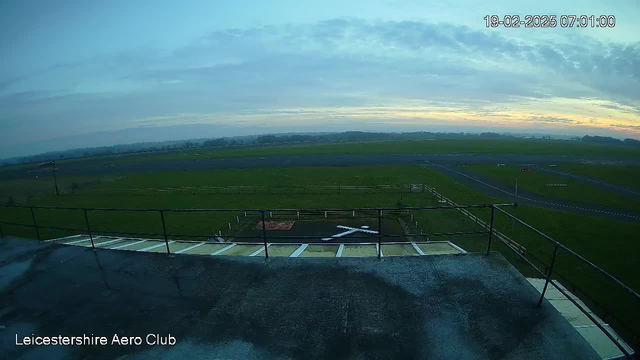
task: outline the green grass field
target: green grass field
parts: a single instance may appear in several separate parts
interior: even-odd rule
[[[405,191],[376,192],[372,191],[364,193],[332,190],[285,194],[257,193],[166,193],[139,195],[107,193],[119,189],[138,189],[189,186],[258,185],[264,186],[333,185],[428,184],[459,204],[495,203],[500,201],[479,193],[429,168],[421,166],[293,168],[150,173],[121,175],[97,182],[95,178],[85,180],[88,184],[80,188],[77,193],[58,196],[48,195],[31,199],[30,203],[36,205],[78,207],[169,208],[217,208],[221,209],[244,208],[330,208],[423,206],[440,204],[431,194]],[[640,246],[635,240],[639,225],[557,211],[524,206],[509,211],[563,243],[613,274],[636,290],[640,290],[640,280],[635,276]],[[626,314],[639,332],[640,316],[631,311],[637,307],[629,298],[583,265],[564,254],[559,254],[557,270],[617,315]],[[92,231],[117,232],[162,232],[159,212],[89,212]],[[225,234],[229,223],[233,223],[244,214],[235,211],[226,213],[165,213],[167,232],[177,234],[211,234],[221,231]],[[554,248],[544,239],[502,215],[496,214],[496,228],[520,243],[532,254],[548,264]],[[420,226],[428,233],[452,231],[477,231],[478,227],[456,210],[415,212]],[[69,227],[84,230],[86,226],[83,213],[76,210],[60,211],[37,209],[35,213],[38,223],[47,226]],[[475,235],[470,237],[446,236],[430,240],[451,240],[470,251],[482,251],[486,249],[487,235]],[[4,221],[30,224],[32,220],[28,209],[12,209],[0,208],[0,214]],[[35,238],[34,229],[3,225],[4,234]],[[533,274],[505,247],[496,241],[494,246],[527,275]],[[63,231],[41,229],[43,239],[72,234]],[[486,209],[476,209],[474,213],[487,220],[490,212]],[[60,178],[66,185],[80,180],[76,178]]]
[[[518,177],[518,189],[524,190],[547,197],[554,199],[564,200],[588,204],[592,204],[630,210],[640,210],[640,199],[628,197],[622,194],[593,185],[581,183],[571,178],[539,171],[531,170],[527,172],[521,172],[519,166],[474,165],[465,165],[464,167],[473,171],[489,176],[506,184],[514,185],[516,176]],[[567,184],[567,187],[550,187],[545,185],[548,184]]]
[[[626,186],[640,190],[640,167],[628,166],[593,165],[561,165],[557,167],[560,170],[564,170],[594,178],[599,179],[616,184]]]
[[[134,161],[148,161],[188,159],[214,157],[238,157],[280,155],[337,154],[378,154],[401,153],[512,153],[545,154],[607,155],[614,156],[640,156],[640,150],[628,147],[552,140],[518,139],[484,139],[480,140],[458,139],[439,139],[437,140],[366,142],[358,143],[338,143],[283,145],[275,146],[249,147],[237,149],[222,149],[218,150],[196,149],[160,154],[156,156],[147,156],[136,159],[123,158],[118,160],[123,162]]]
[[[93,165],[111,163],[154,161],[208,158],[283,155],[338,154],[443,153],[504,153],[611,156],[632,158],[640,156],[640,149],[630,147],[622,145],[613,145],[554,140],[526,139],[436,139],[432,140],[400,141],[381,141],[350,143],[324,143],[229,147],[217,149],[201,148],[148,152],[133,154],[110,155],[64,160],[59,160],[58,164],[85,162]],[[34,166],[32,165],[0,166],[0,171],[6,171],[17,167]]]

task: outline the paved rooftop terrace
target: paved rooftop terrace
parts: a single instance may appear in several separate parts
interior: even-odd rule
[[[111,251],[4,237],[0,243],[0,358],[23,359],[81,359],[85,358],[124,359],[202,359],[217,358],[240,359],[388,358],[469,359],[599,359],[598,355],[571,324],[547,302],[540,308],[535,307],[540,293],[500,255],[479,255],[405,256],[376,258],[269,258],[238,256],[187,256],[131,251]],[[149,333],[175,336],[175,346],[15,346],[15,336],[79,336],[86,334],[105,336],[111,341],[113,334],[144,337]]]

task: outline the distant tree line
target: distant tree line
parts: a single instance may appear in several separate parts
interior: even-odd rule
[[[580,139],[582,142],[591,143],[614,144],[621,145],[625,145],[637,147],[640,147],[640,141],[633,139],[627,138],[623,140],[618,139],[610,137],[596,136],[592,136],[586,135]]]
[[[345,142],[403,140],[448,139],[493,139],[522,137],[509,134],[501,134],[493,132],[486,132],[473,134],[461,132],[457,133],[416,132],[398,133],[366,132],[358,131],[349,131],[338,133],[298,133],[274,134],[255,136],[246,136],[227,138],[194,139],[182,141],[149,142],[89,148],[72,149],[63,151],[50,152],[32,156],[20,157],[2,160],[0,164],[5,165],[43,162],[45,161],[122,154],[148,153],[181,149],[206,148],[216,148],[263,145],[302,143]],[[640,146],[640,141],[629,139],[621,140],[609,137],[587,136],[574,139],[582,142],[627,145],[628,146]],[[542,139],[551,139],[551,136],[542,136]]]

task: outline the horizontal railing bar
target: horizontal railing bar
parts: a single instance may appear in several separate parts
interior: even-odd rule
[[[574,256],[581,260],[590,266],[595,270],[599,272],[604,275],[631,294],[636,298],[640,300],[640,295],[635,291],[626,285],[615,277],[591,262],[582,256],[545,234],[499,207],[499,205],[496,205],[496,209],[505,214],[516,221],[521,224],[540,235],[557,246],[568,252],[569,254]]]
[[[92,208],[70,207],[37,206],[15,205],[0,205],[0,208],[28,208],[48,210],[68,210],[72,211],[76,210],[99,211],[119,211],[142,212],[162,211],[167,212],[257,212],[273,212],[296,211],[335,212],[358,211],[391,211],[414,210],[424,210],[478,208],[489,208],[493,206],[512,206],[515,204],[485,204],[481,205],[468,205],[446,206],[407,207],[397,208],[353,208],[341,209],[337,208],[315,209],[187,209],[143,208]]]
[[[507,246],[507,247],[523,260],[527,263],[537,272],[543,277],[547,276],[536,266],[528,259],[523,255],[519,252],[512,248]]]

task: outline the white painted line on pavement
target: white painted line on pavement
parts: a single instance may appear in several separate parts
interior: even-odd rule
[[[290,256],[291,257],[297,257],[307,248],[309,244],[303,244],[293,252]]]
[[[191,246],[175,252],[175,254],[180,254],[196,248],[205,244],[205,242],[201,242],[201,243]]]
[[[139,241],[131,243],[118,246],[109,249],[113,249],[115,250],[127,247],[138,244],[146,242],[148,240],[143,240]]]
[[[340,244],[340,245],[336,254],[336,257],[342,257],[342,255],[344,248],[344,244]]]
[[[90,241],[91,239],[92,238],[88,238],[86,239],[73,241],[71,242],[64,243],[62,244],[69,245],[73,245],[77,243],[85,242],[86,241]],[[101,237],[94,237],[93,239],[95,240]]]
[[[99,243],[100,244],[94,244],[97,246],[107,245],[113,243],[123,240],[125,238],[119,238],[112,240]]]
[[[413,242],[411,242],[412,245],[415,250],[419,255],[423,256],[425,255],[423,251]]]
[[[167,245],[164,242],[156,245],[153,245],[148,247],[136,250],[136,251],[140,252],[144,252],[150,250],[163,246]],[[169,245],[175,242],[176,241],[168,241],[168,243]]]
[[[447,241],[448,244],[454,248],[459,251],[463,254],[468,254],[466,253],[468,252],[454,244],[449,241]]]
[[[49,242],[63,240],[79,237],[84,236],[83,234],[76,234],[78,235],[74,235],[58,238],[56,238],[43,241],[45,242]]]
[[[248,256],[255,256],[263,252],[265,249],[266,248],[262,247],[261,248],[257,250]],[[272,244],[267,244],[267,248],[269,248],[271,245]]]
[[[216,251],[209,255],[213,256],[216,255],[217,255],[237,245],[236,243],[233,243]]]

